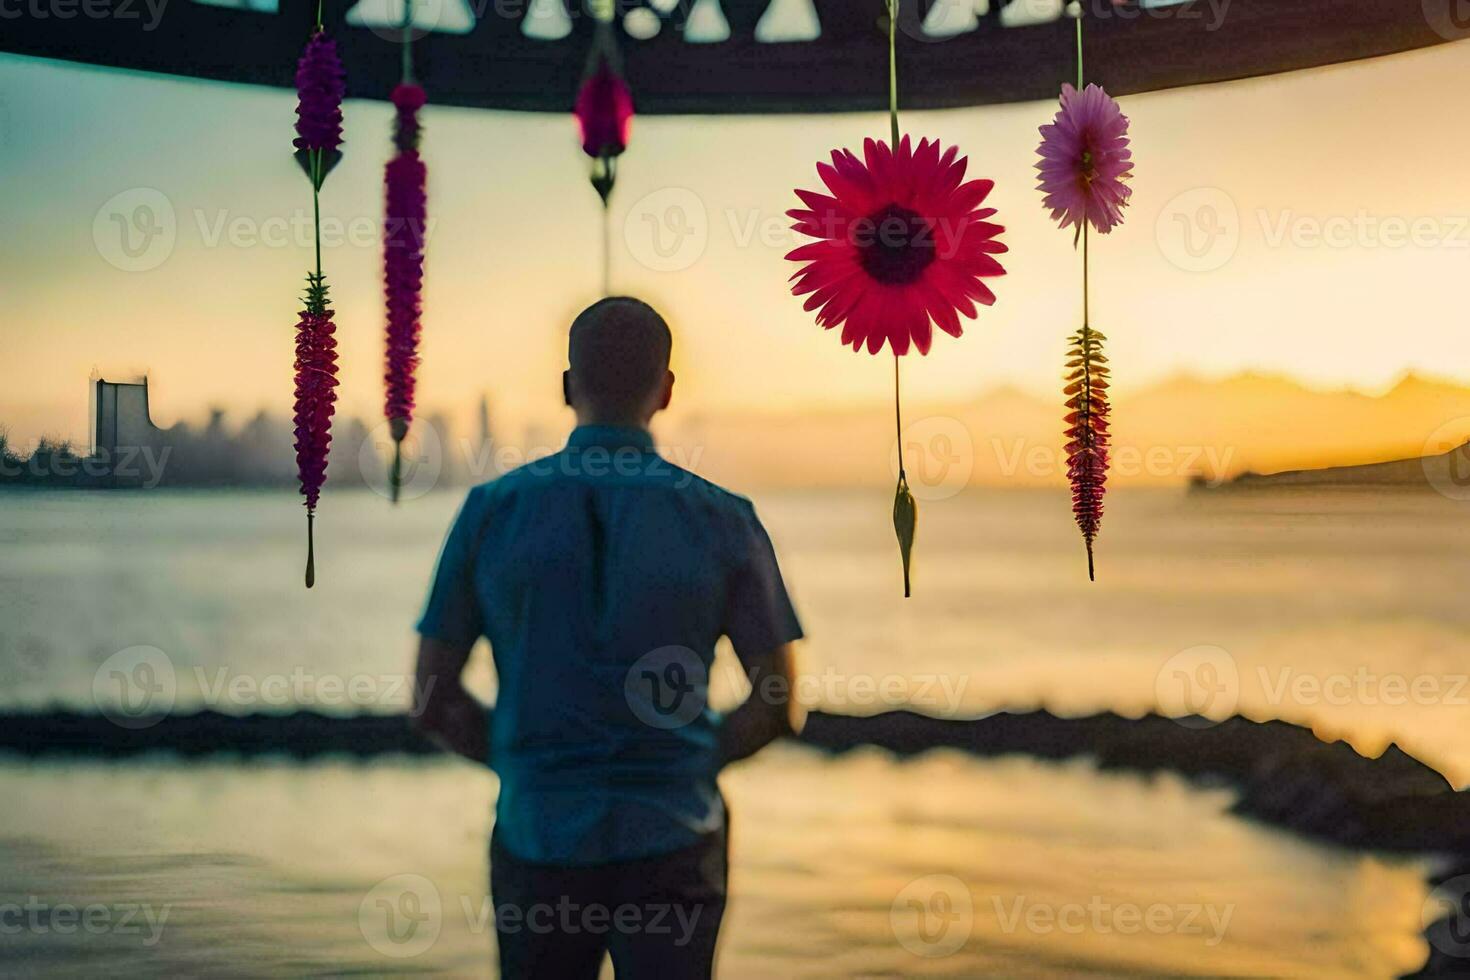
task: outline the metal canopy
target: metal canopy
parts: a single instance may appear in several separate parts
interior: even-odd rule
[[[1089,78],[1119,95],[1262,75],[1394,53],[1452,40],[1466,33],[1431,23],[1432,0],[1200,0],[1164,7],[1090,0],[1085,52]],[[659,15],[658,35],[643,41],[618,31],[637,110],[643,114],[840,112],[886,108],[887,49],[881,0],[811,0],[821,27],[815,41],[758,42],[755,28],[771,0],[725,0],[717,6],[729,24],[729,38],[712,44],[686,40],[684,27],[692,9],[708,15],[716,0],[678,0],[666,16],[642,9],[643,23]],[[316,0],[281,0],[278,13],[172,0],[152,27],[144,0],[78,0],[72,16],[62,19],[56,3],[6,20],[0,47],[9,52],[113,67],[277,87],[292,87],[295,62],[314,19]],[[414,43],[415,71],[436,104],[542,112],[568,112],[587,57],[593,19],[567,0],[570,32],[555,41],[525,34],[528,0],[467,0],[475,19],[466,34],[427,32]],[[898,51],[903,107],[944,108],[1051,98],[1073,70],[1074,27],[1066,17],[1030,26],[1009,26],[997,0],[970,30],[943,39],[924,33],[934,3],[968,3],[972,0],[905,0]],[[393,29],[348,25],[348,4],[328,1],[324,15],[348,69],[348,96],[383,99],[400,77],[401,46]],[[466,0],[412,0],[416,18],[436,3],[462,3]],[[619,2],[619,24],[626,12],[640,4]],[[86,16],[87,9],[111,11],[109,16]]]

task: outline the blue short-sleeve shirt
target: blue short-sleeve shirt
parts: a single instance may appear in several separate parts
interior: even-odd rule
[[[716,640],[727,635],[741,659],[767,652],[802,635],[767,535],[750,502],[664,460],[644,429],[581,425],[563,450],[472,489],[449,533],[418,631],[425,636],[464,646],[488,637],[499,679],[489,761],[501,780],[496,830],[508,851],[525,861],[573,865],[625,860],[677,850],[720,828],[726,815],[716,785],[716,717],[706,702]]]

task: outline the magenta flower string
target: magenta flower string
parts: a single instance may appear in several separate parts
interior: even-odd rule
[[[342,102],[345,92],[345,74],[334,43],[323,31],[318,11],[318,23],[298,63],[296,78],[298,101],[295,145],[297,157],[312,184],[315,251],[315,271],[307,275],[308,284],[296,331],[294,426],[298,477],[307,512],[308,546],[305,579],[307,589],[314,586],[314,518],[327,468],[337,384],[337,362],[332,309],[328,306],[328,291],[322,267],[320,221],[320,189],[327,174],[340,156],[338,149],[342,142]]]
[[[308,556],[305,582],[308,588],[314,585],[314,551],[312,533],[315,511],[325,478],[331,439],[331,424],[336,401],[337,361],[332,310],[325,303],[326,287],[315,280],[309,284],[306,306],[300,313],[296,337],[294,434],[300,489],[305,499],[308,516]]]
[[[611,4],[598,13],[598,7],[594,5],[594,14],[598,17],[588,64],[575,99],[573,113],[583,151],[590,159],[590,180],[602,203],[602,274],[604,295],[611,295],[611,233],[610,196],[615,185],[618,159],[628,146],[634,112],[631,89],[618,70],[619,58],[610,20]]]
[[[345,71],[338,55],[335,42],[318,25],[299,60],[295,77],[298,99],[295,146],[298,150],[334,152],[342,142],[342,114],[341,107],[345,92]]]
[[[1106,337],[1091,327],[1089,297],[1089,228],[1105,235],[1121,223],[1131,192],[1126,183],[1133,169],[1128,137],[1129,122],[1116,102],[1099,85],[1084,85],[1081,16],[1077,20],[1077,88],[1063,84],[1059,110],[1051,124],[1040,127],[1042,142],[1038,148],[1039,189],[1045,194],[1043,204],[1061,228],[1076,227],[1075,244],[1080,242],[1082,271],[1082,325],[1070,340],[1064,390],[1066,408],[1064,438],[1074,517],[1085,542],[1089,580],[1095,580],[1094,542],[1100,528],[1109,464],[1109,403],[1110,368],[1101,346]]]
[[[390,477],[391,500],[398,500],[401,478],[401,445],[412,421],[420,323],[426,217],[426,168],[417,149],[420,132],[417,112],[426,102],[423,88],[405,82],[394,88],[391,98],[397,111],[394,132],[395,155],[385,167],[384,275],[387,312],[385,413],[394,443],[394,455]]]

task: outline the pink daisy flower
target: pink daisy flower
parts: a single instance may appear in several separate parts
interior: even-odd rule
[[[978,305],[991,306],[997,297],[982,280],[1006,274],[996,257],[1008,249],[998,238],[1005,228],[991,221],[996,209],[981,207],[994,185],[990,179],[964,180],[968,161],[952,146],[942,151],[938,140],[922,139],[915,148],[905,135],[894,150],[884,141],[865,140],[861,159],[850,150],[832,150],[832,163],[819,162],[816,169],[830,194],[798,189],[796,193],[806,208],[788,210],[795,232],[817,239],[790,251],[785,258],[803,265],[792,277],[794,295],[808,295],[804,309],[817,311],[816,321],[827,330],[841,324],[841,342],[876,355],[887,342],[895,355],[906,355],[912,347],[922,355],[930,351],[934,326],[957,338],[963,333],[960,318],[975,319]]]
[[[1126,183],[1133,167],[1127,134],[1129,121],[1115,100],[1096,84],[1090,84],[1080,93],[1070,85],[1063,86],[1058,113],[1051,124],[1039,127],[1043,138],[1038,150],[1039,189],[1047,194],[1043,203],[1063,229],[1075,225],[1079,237],[1085,220],[1103,235],[1122,222],[1122,212],[1132,192]]]

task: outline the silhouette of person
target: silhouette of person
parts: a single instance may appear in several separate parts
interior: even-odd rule
[[[715,780],[720,769],[792,731],[791,646],[802,634],[768,537],[750,502],[668,462],[655,451],[647,424],[672,399],[671,334],[661,315],[640,300],[614,296],[586,308],[572,324],[563,392],[578,421],[563,450],[472,489],[449,533],[420,623],[415,715],[419,728],[443,746],[497,772],[500,783],[491,848],[491,890],[503,978],[594,979],[608,953],[619,977],[673,979],[711,977],[727,884],[727,811]],[[716,641],[727,635],[751,682],[752,696],[722,718],[706,702]],[[499,679],[492,717],[460,682],[467,656],[480,635],[488,638]]]

